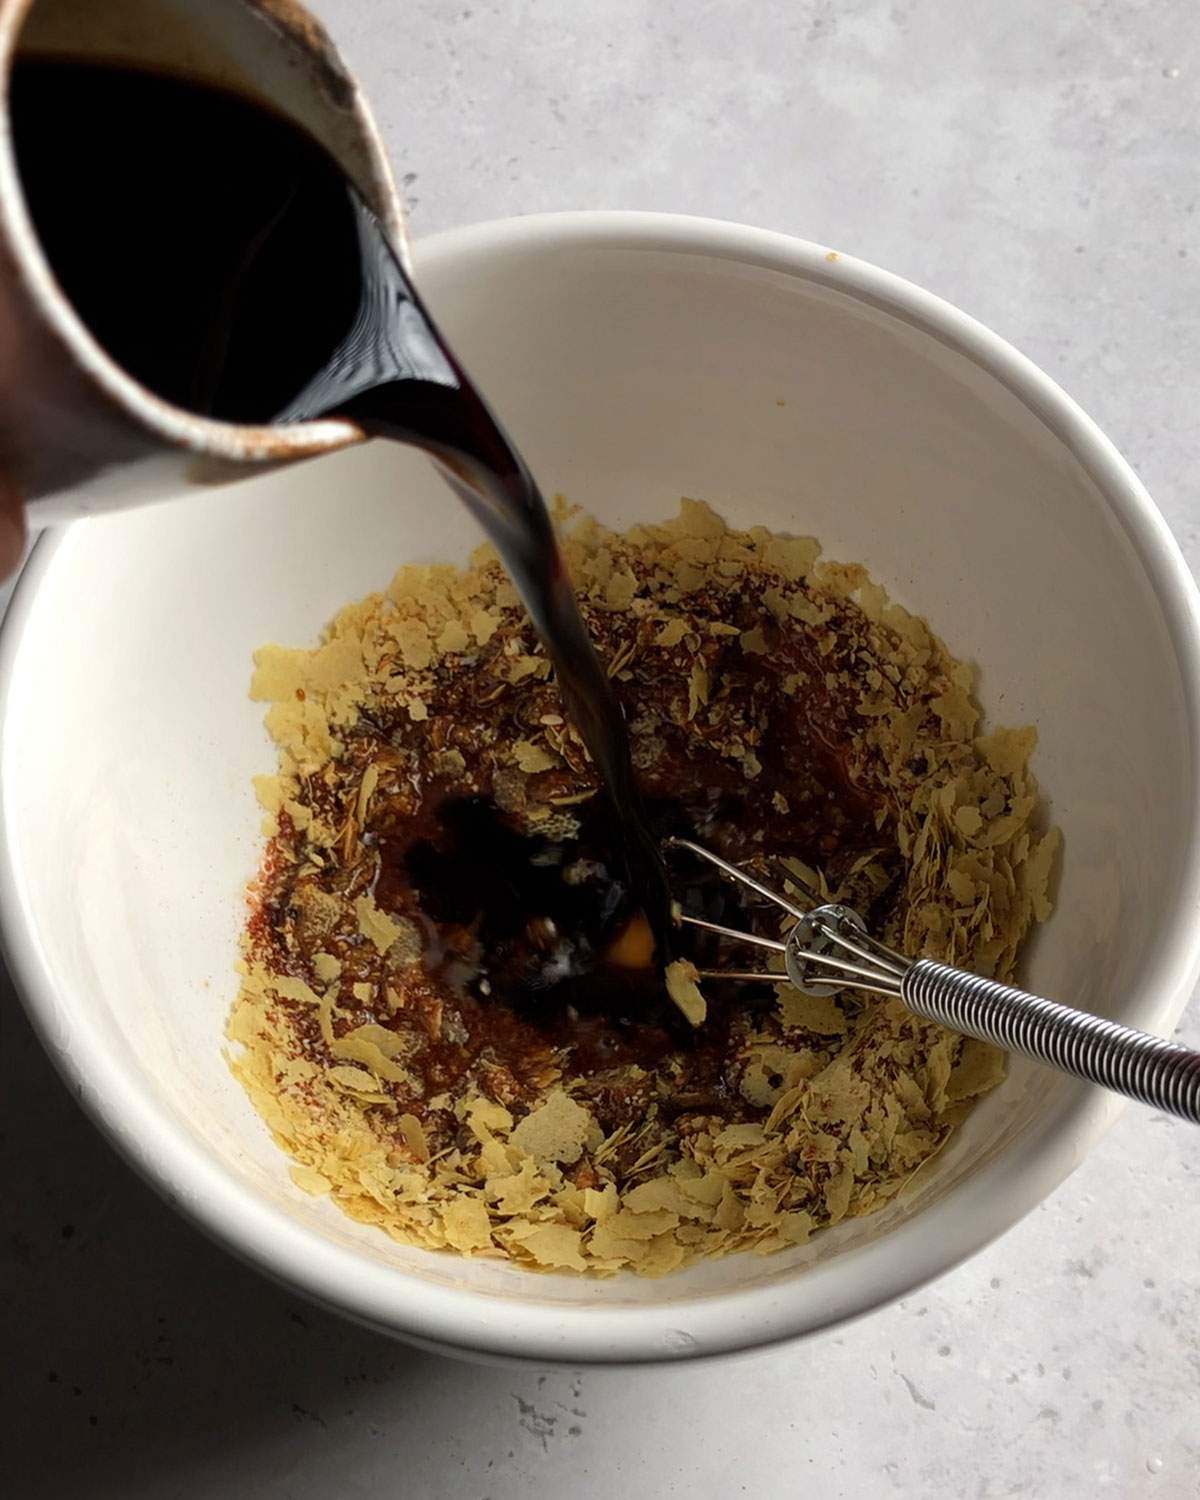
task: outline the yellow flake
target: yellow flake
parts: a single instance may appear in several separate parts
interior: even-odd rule
[[[684,1259],[684,1250],[673,1234],[660,1234],[648,1244],[637,1264],[637,1268],[640,1274],[650,1277],[665,1276],[680,1266]]]
[[[466,650],[470,643],[470,638],[466,629],[459,619],[451,619],[446,623],[438,637],[437,644],[437,649],[440,654],[458,653]]]
[[[253,784],[258,801],[265,810],[271,813],[277,813],[282,807],[288,793],[288,783],[279,776],[258,775],[253,778]]]
[[[946,734],[953,739],[963,741],[969,739],[973,734],[979,715],[977,708],[963,689],[955,684],[950,687],[947,692],[933,699],[930,706],[942,721]]]
[[[665,648],[671,648],[677,645],[683,640],[689,629],[688,622],[683,618],[677,616],[664,624],[654,638],[653,645]]]
[[[506,1134],[512,1130],[514,1122],[512,1114],[502,1105],[484,1096],[477,1096],[466,1102],[462,1114],[468,1126],[481,1141],[490,1138],[490,1133],[497,1131]],[[482,1131],[489,1134],[478,1134]]]
[[[265,975],[262,981],[265,987],[273,991],[281,998],[319,1007],[320,997],[303,980],[291,976]]]
[[[698,984],[699,973],[695,965],[687,960],[673,960],[666,968],[665,981],[668,995],[692,1026],[697,1027],[703,1024],[707,1011],[705,998]]]
[[[760,1108],[769,1108],[774,1105],[784,1090],[789,1070],[794,1054],[783,1046],[757,1046],[751,1054],[739,1085],[739,1091],[748,1102]]]
[[[264,718],[268,731],[281,747],[290,753],[297,771],[305,775],[320,770],[334,754],[334,743],[324,711],[313,699],[274,702]]]
[[[614,610],[627,609],[638,591],[638,583],[634,574],[628,570],[612,573],[605,585],[604,596],[606,604]]]
[[[428,627],[421,620],[406,618],[393,621],[390,627],[404,665],[410,669],[420,671],[429,667],[433,659],[433,648]]]
[[[818,542],[810,538],[794,538],[774,537],[767,543],[764,554],[764,561],[767,566],[777,571],[790,581],[800,581],[807,577],[820,553]]]
[[[493,636],[500,623],[500,615],[498,611],[482,608],[478,608],[472,612],[469,622],[469,629],[478,644],[482,645],[487,643]]]
[[[957,1062],[951,1071],[945,1089],[945,1098],[951,1103],[975,1097],[997,1086],[1004,1079],[1006,1068],[1005,1054],[998,1049],[969,1037],[964,1042]]]
[[[254,652],[255,671],[251,682],[250,695],[254,701],[278,702],[294,700],[297,691],[304,691],[307,668],[311,653],[307,651],[291,649],[275,645],[266,645]]]
[[[486,1190],[489,1200],[495,1202],[497,1212],[506,1215],[518,1215],[527,1214],[533,1205],[545,1197],[549,1190],[549,1184],[539,1172],[532,1158],[526,1157],[517,1172],[488,1176],[486,1183]],[[508,1159],[505,1153],[503,1165],[508,1166]]]
[[[398,1117],[397,1126],[406,1145],[418,1161],[427,1162],[430,1157],[429,1145],[423,1125],[415,1115],[409,1112],[404,1112]]]
[[[510,1138],[512,1145],[540,1162],[560,1162],[569,1164],[578,1160],[594,1124],[591,1114],[560,1089],[547,1095],[546,1101],[520,1121],[512,1131]]]
[[[727,1176],[718,1170],[714,1169],[697,1178],[677,1178],[681,1190],[685,1197],[702,1206],[712,1208],[720,1203],[729,1184]]]
[[[558,758],[542,745],[528,740],[519,740],[513,746],[512,752],[514,760],[521,771],[527,774],[534,774],[555,768],[559,763]]]
[[[441,1208],[441,1218],[447,1244],[465,1254],[492,1248],[491,1225],[486,1207],[481,1199],[461,1193]]]
[[[357,1094],[383,1098],[387,1096],[379,1095],[377,1081],[370,1073],[361,1068],[345,1065],[336,1065],[328,1069],[329,1078],[343,1087]]]
[[[350,633],[334,637],[309,657],[306,676],[309,690],[320,692],[331,692],[348,684],[361,681],[365,674],[365,666],[360,638]]]
[[[510,1228],[509,1237],[544,1267],[582,1271],[588,1268],[582,1252],[582,1234],[577,1230],[564,1225],[552,1223],[527,1223]]]
[[[607,1229],[625,1239],[646,1240],[675,1228],[680,1215],[668,1210],[662,1209],[645,1212],[634,1212],[625,1207],[604,1221]]]
[[[372,897],[364,895],[355,899],[354,906],[360,933],[372,942],[379,953],[384,954],[401,934],[401,928],[390,916],[379,909]]]
[[[745,1222],[745,1212],[741,1202],[729,1181],[722,1182],[721,1196],[716,1207],[714,1222],[718,1228],[735,1233],[741,1230]]]
[[[637,1261],[645,1254],[645,1242],[622,1235],[612,1228],[614,1217],[597,1223],[591,1231],[587,1242],[590,1255],[595,1259],[611,1260],[617,1263]]]
[[[1017,729],[1001,729],[976,741],[976,748],[985,758],[992,771],[1001,776],[1013,776],[1024,769],[1037,743],[1037,731],[1033,726]]]
[[[1053,829],[1032,847],[1020,868],[1020,889],[1030,897],[1037,921],[1046,921],[1052,910],[1049,893],[1055,867],[1062,844],[1062,837],[1059,829]]]
[[[298,831],[303,831],[310,828],[314,822],[314,816],[311,809],[292,798],[287,798],[283,805],[283,809],[292,821],[294,828]]]
[[[779,996],[780,1013],[785,1026],[799,1028],[824,1036],[836,1036],[845,1034],[850,1028],[846,1015],[832,996],[807,995],[791,986],[780,987]]]
[[[352,1030],[344,1036],[328,1042],[330,1052],[336,1057],[363,1064],[377,1078],[413,1089],[417,1080],[411,1072],[393,1060],[400,1049],[401,1039],[393,1032],[374,1024],[366,1024]]]
[[[675,571],[675,583],[681,593],[685,595],[697,592],[704,587],[708,580],[708,575],[705,569],[688,562],[684,561],[677,564]]]
[[[329,1192],[334,1184],[329,1178],[310,1166],[297,1163],[289,1168],[289,1174],[296,1185],[303,1191],[315,1196],[323,1195]]]
[[[677,1218],[694,1215],[694,1204],[688,1197],[680,1183],[672,1177],[660,1176],[641,1183],[626,1192],[621,1201],[624,1208],[638,1214],[647,1214],[663,1210]]]
[[[825,1202],[829,1224],[836,1224],[844,1218],[849,1208],[854,1187],[855,1179],[852,1163],[845,1159],[829,1179],[825,1187]]]
[[[689,695],[688,716],[689,720],[694,720],[702,706],[708,704],[710,687],[708,671],[703,661],[698,658],[693,663],[689,677]]]
[[[809,1239],[813,1230],[817,1227],[816,1222],[812,1215],[804,1211],[793,1211],[781,1215],[777,1220],[778,1232],[786,1242],[795,1245],[803,1244]]]
[[[377,764],[372,763],[367,768],[360,783],[357,799],[356,814],[359,824],[366,824],[371,799],[378,784],[379,773]]]
[[[678,517],[666,528],[677,536],[722,538],[726,531],[726,523],[706,502],[685,497],[681,499]]]
[[[506,664],[505,675],[510,682],[518,683],[532,677],[543,677],[549,674],[550,665],[547,659],[529,654],[522,654],[509,659]]]
[[[601,1190],[586,1188],[583,1193],[583,1208],[586,1216],[598,1222],[602,1222],[611,1217],[618,1211],[619,1202],[617,1190],[614,1184],[609,1183]]]
[[[759,1123],[749,1122],[727,1125],[717,1134],[716,1143],[718,1157],[726,1158],[748,1150],[754,1150],[763,1145],[765,1140],[763,1128]]]
[[[428,758],[428,768],[436,776],[452,779],[459,779],[465,771],[465,759],[461,751],[455,748],[450,748],[431,752]]]
[[[983,818],[978,807],[964,806],[956,809],[954,813],[954,822],[960,833],[969,838],[976,837],[983,825]]]

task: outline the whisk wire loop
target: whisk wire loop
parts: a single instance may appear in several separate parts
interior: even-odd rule
[[[785,939],[778,940],[682,914],[679,920],[724,939],[784,954],[784,970],[700,970],[700,978],[751,982],[790,983],[806,995],[825,996],[844,990],[899,998],[914,1015],[1029,1058],[1200,1125],[1200,1054],[1168,1041],[933,960],[906,958],[872,936],[860,915],[845,904],[820,901],[818,893],[799,877],[787,879],[813,902],[807,910],[748,871],[689,839],[670,839],[666,848],[685,851],[777,907],[794,921]]]

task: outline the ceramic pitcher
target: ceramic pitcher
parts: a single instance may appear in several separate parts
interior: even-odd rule
[[[241,426],[194,415],[154,396],[105,353],[58,287],[34,231],[21,189],[8,112],[8,77],[15,57],[61,55],[177,73],[237,91],[301,125],[329,151],[404,252],[401,206],[379,136],[360,89],[319,23],[292,0],[0,0],[0,463],[14,474],[27,500],[31,525],[37,526],[172,495],[346,446],[362,439],[362,431],[349,420],[333,419],[279,426]]]

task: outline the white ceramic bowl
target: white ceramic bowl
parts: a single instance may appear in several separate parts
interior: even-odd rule
[[[1115,1113],[1113,1099],[1022,1063],[974,1113],[919,1194],[775,1258],[735,1257],[659,1281],[553,1278],[399,1247],[301,1192],[221,1057],[245,881],[257,864],[259,820],[249,778],[273,763],[258,708],[246,698],[252,648],[266,640],[307,643],[339,605],[385,583],[401,561],[462,558],[477,538],[471,524],[420,457],[377,444],[195,499],[80,524],[42,541],[16,596],[3,636],[1,915],[12,968],[42,1037],[76,1094],[122,1150],[180,1209],[239,1254],[317,1300],[404,1338],[459,1350],[572,1362],[700,1356],[802,1335],[861,1313],[942,1272],[1018,1220],[1073,1168]],[[682,494],[705,497],[734,520],[819,536],[831,556],[859,560],[981,668],[981,696],[994,719],[1040,726],[1036,766],[1067,839],[1058,913],[1037,942],[1024,978],[1044,993],[1148,1029],[1170,1032],[1198,969],[1197,684],[1200,680],[1196,591],[1161,518],[1111,445],[1049,379],[992,334],[940,301],[876,269],[791,238],[707,221],[602,213],[531,218],[462,230],[425,242],[415,255],[421,287],[544,482],[617,524],[666,515]]]

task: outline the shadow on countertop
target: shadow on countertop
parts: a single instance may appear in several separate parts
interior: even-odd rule
[[[217,1452],[226,1471],[235,1448],[296,1447],[271,1439],[280,1427],[321,1429],[352,1416],[363,1387],[395,1383],[401,1412],[405,1387],[459,1370],[466,1381],[485,1374],[413,1351],[310,1307],[236,1262],[180,1219],[123,1164],[71,1099],[43,1051],[0,969],[0,1350],[0,1493],[7,1499],[173,1493],[186,1473],[189,1492]]]

